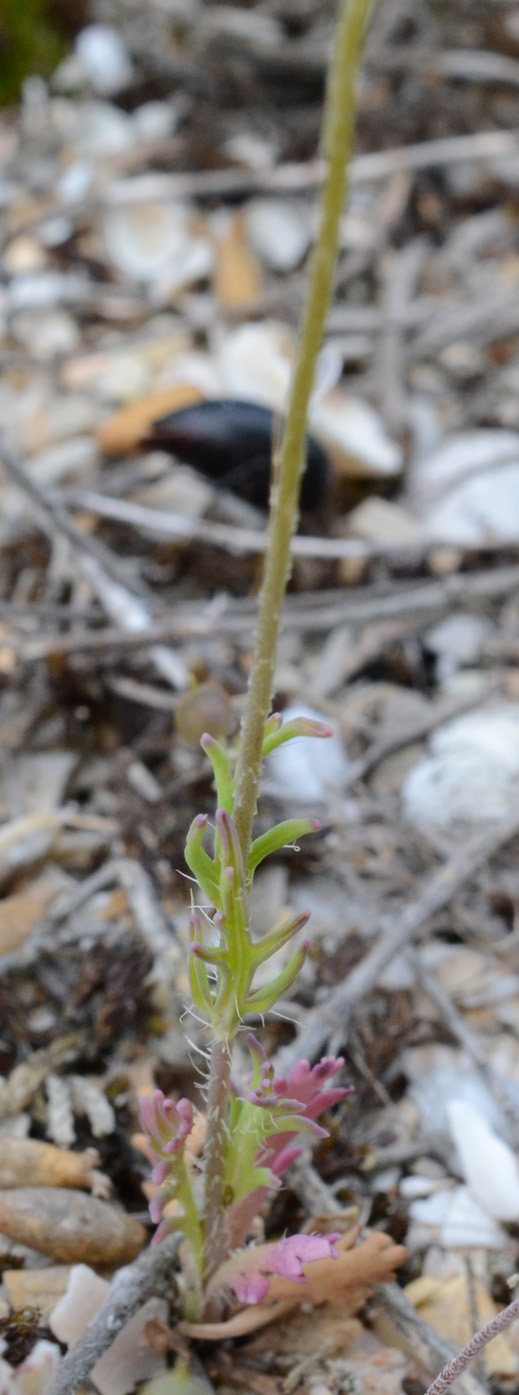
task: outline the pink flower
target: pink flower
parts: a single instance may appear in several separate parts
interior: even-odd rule
[[[340,1233],[334,1232],[324,1236],[298,1234],[273,1243],[238,1251],[220,1267],[213,1279],[211,1288],[232,1287],[239,1301],[245,1304],[256,1304],[264,1299],[269,1289],[268,1274],[276,1274],[298,1283],[307,1281],[302,1265],[318,1260],[339,1258],[333,1243],[340,1238]]]
[[[156,1089],[151,1099],[142,1096],[139,1101],[142,1125],[155,1156],[165,1164],[171,1156],[181,1151],[185,1139],[191,1130],[193,1123],[193,1106],[189,1100],[183,1098],[177,1102],[165,1097],[162,1090]],[[162,1174],[160,1181],[164,1180],[164,1168],[161,1168]]]
[[[172,1222],[163,1216],[164,1208],[176,1193],[183,1160],[183,1151],[185,1140],[191,1130],[193,1122],[193,1106],[189,1100],[183,1098],[177,1102],[165,1097],[162,1091],[156,1089],[151,1099],[143,1096],[139,1100],[142,1125],[156,1162],[152,1172],[152,1180],[159,1188],[149,1203],[149,1210],[152,1221],[159,1226],[152,1243],[157,1245],[172,1228]]]
[[[236,1280],[233,1285],[236,1296],[241,1303],[246,1304],[253,1305],[261,1302],[268,1292],[269,1286],[269,1280],[263,1275],[257,1274],[255,1275],[244,1275]]]
[[[273,1130],[261,1146],[256,1162],[258,1166],[269,1166],[274,1176],[279,1176],[303,1153],[303,1146],[295,1143],[299,1121],[303,1119],[314,1126],[312,1131],[320,1137],[327,1137],[327,1131],[315,1123],[320,1114],[339,1102],[350,1092],[352,1087],[337,1087],[326,1089],[321,1088],[344,1064],[343,1058],[326,1057],[313,1067],[304,1059],[294,1065],[288,1078],[275,1076],[272,1064],[268,1062],[260,1045],[251,1033],[247,1040],[257,1063],[258,1054],[263,1057],[261,1068],[261,1084],[247,1091],[247,1097],[251,1102],[270,1110],[274,1119],[285,1112],[286,1125],[290,1123],[289,1115],[293,1114],[295,1129]]]
[[[298,1282],[305,1282],[305,1276],[301,1264],[329,1258],[337,1259],[338,1255],[333,1243],[340,1238],[340,1233],[333,1232],[325,1236],[298,1234],[283,1239],[275,1245],[270,1260],[269,1268],[273,1272]]]

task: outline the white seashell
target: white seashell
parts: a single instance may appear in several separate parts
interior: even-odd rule
[[[444,1188],[427,1197],[412,1200],[409,1209],[412,1226],[413,1246],[421,1235],[421,1245],[430,1243],[432,1231],[443,1249],[477,1247],[492,1249],[499,1249],[508,1242],[506,1233],[480,1204],[467,1187],[458,1186],[453,1188]]]
[[[85,158],[96,159],[117,155],[136,143],[131,117],[121,109],[108,102],[97,100],[92,100],[85,103],[79,108],[77,129],[74,134],[74,143],[78,153]]]
[[[7,1368],[7,1385],[1,1384],[0,1389],[3,1395],[30,1395],[45,1395],[54,1382],[61,1364],[61,1354],[57,1345],[46,1340],[39,1340],[35,1345],[27,1358],[9,1376],[9,1364],[2,1362],[0,1368],[0,1380],[3,1366]]]
[[[138,140],[151,142],[166,139],[173,131],[177,121],[176,113],[170,103],[156,100],[144,103],[134,112],[132,118],[135,134]]]
[[[519,454],[512,464],[494,467],[485,474],[470,477],[427,511],[425,519],[429,535],[436,539],[462,545],[475,545],[500,538],[516,542],[519,538]]]
[[[498,820],[506,816],[515,806],[519,781],[519,706],[502,704],[492,709],[467,714],[440,728],[431,741],[432,754],[417,763],[407,776],[402,791],[402,799],[406,816],[426,830],[427,826],[452,829],[456,826]]]
[[[62,821],[58,814],[38,812],[12,821],[2,827],[0,831],[0,885],[22,868],[27,867],[43,858],[56,839],[61,828]]]
[[[501,429],[494,429],[460,433],[450,438],[437,449],[415,462],[411,472],[410,489],[414,507],[423,519],[430,536],[459,544],[479,543],[496,536],[516,540],[519,536],[519,432]]]
[[[279,798],[291,801],[295,806],[301,804],[304,813],[308,807],[325,803],[330,796],[337,795],[344,786],[350,766],[338,736],[323,738],[298,737],[287,742],[271,754],[266,762],[269,790]],[[283,723],[300,716],[326,722],[326,717],[321,713],[303,704],[295,704],[286,708],[283,713]]]
[[[80,158],[71,163],[58,178],[56,185],[57,195],[61,202],[68,205],[78,203],[87,196],[92,186],[94,175],[94,167],[90,159]]]
[[[440,1229],[439,1243],[447,1250],[473,1247],[495,1250],[500,1250],[509,1242],[505,1231],[479,1202],[467,1187],[459,1186],[450,1194],[451,1198],[446,1217]]]
[[[481,645],[489,627],[483,618],[466,612],[452,612],[425,633],[425,646],[436,655],[438,676],[441,682],[446,680],[463,665],[470,664],[478,658]]]
[[[413,498],[418,503],[437,499],[460,484],[470,476],[477,475],[486,470],[493,472],[502,466],[519,461],[519,432],[496,429],[458,433],[447,439],[438,447],[416,461],[411,468],[410,487]]]
[[[177,257],[185,255],[188,213],[185,208],[175,208],[167,204],[147,202],[113,208],[107,211],[104,218],[103,231],[106,252],[113,266],[123,275],[136,280],[151,281],[174,270]]]
[[[402,1196],[411,1200],[425,1198],[433,1195],[441,1190],[445,1190],[444,1185],[440,1179],[417,1174],[412,1174],[401,1179],[399,1183],[399,1190]]]
[[[10,275],[40,270],[46,266],[47,259],[41,243],[29,235],[21,235],[12,239],[5,250],[3,257],[3,264],[6,272]]]
[[[431,1195],[413,1199],[409,1208],[409,1213],[412,1220],[431,1227],[438,1227],[443,1225],[447,1218],[449,1206],[452,1198],[452,1189],[444,1187],[437,1190]]]
[[[139,489],[132,497],[136,502],[161,511],[170,511],[180,514],[185,518],[196,519],[202,516],[213,498],[214,489],[211,483],[205,480],[191,468],[178,465],[172,470],[167,456],[168,466],[167,470],[160,479]],[[147,459],[164,460],[164,456],[158,451]]]
[[[231,332],[222,343],[217,359],[225,393],[231,397],[265,404],[275,410],[283,411],[286,406],[294,356],[294,343],[292,333],[283,325],[270,320],[259,324],[246,324]]]
[[[182,245],[178,247],[172,265],[164,273],[152,282],[151,297],[154,304],[168,304],[184,289],[208,278],[213,270],[214,262],[214,250],[207,239],[190,236],[185,238]]]
[[[402,547],[420,544],[426,537],[425,531],[421,523],[399,504],[385,499],[377,495],[371,495],[348,514],[348,531],[369,542],[380,543]]]
[[[498,1220],[511,1221],[519,1219],[519,1170],[515,1156],[507,1144],[494,1133],[480,1113],[464,1100],[459,1099],[448,1102],[447,1111],[450,1130],[460,1158],[464,1178],[473,1195],[491,1216]]]
[[[258,198],[252,200],[247,204],[245,212],[245,226],[251,246],[265,265],[275,272],[286,273],[292,270],[300,264],[310,245],[311,233],[303,211],[287,200],[268,198]]]
[[[116,93],[128,84],[132,75],[132,67],[125,47],[118,31],[110,26],[103,24],[94,24],[86,27],[77,36],[75,49],[85,75],[96,92],[108,96]]]
[[[30,351],[35,358],[43,362],[75,352],[80,343],[80,333],[76,320],[64,309],[56,308],[52,311],[42,312],[26,310],[12,317],[10,329],[14,339]]]
[[[339,473],[354,478],[392,477],[400,473],[403,461],[402,451],[398,445],[386,436],[380,416],[366,403],[337,389],[314,402],[310,414],[310,429],[326,450]]]

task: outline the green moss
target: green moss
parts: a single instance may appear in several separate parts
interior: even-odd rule
[[[0,105],[15,101],[19,98],[21,84],[24,78],[33,73],[49,75],[62,57],[65,46],[59,25],[52,16],[51,0],[0,0]]]

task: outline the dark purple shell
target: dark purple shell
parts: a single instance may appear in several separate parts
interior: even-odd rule
[[[275,430],[275,414],[265,406],[244,401],[222,400],[210,400],[173,412],[157,421],[143,444],[167,450],[208,477],[262,508],[268,507],[273,434]],[[302,484],[301,505],[304,510],[317,508],[325,498],[330,472],[326,457],[318,442],[307,436],[307,464]]]

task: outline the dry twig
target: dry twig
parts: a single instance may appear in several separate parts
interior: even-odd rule
[[[382,972],[394,957],[408,944],[431,916],[447,905],[459,891],[486,863],[501,848],[519,834],[519,814],[515,811],[513,816],[495,826],[476,833],[435,873],[427,880],[419,898],[398,916],[383,920],[381,934],[377,943],[327,999],[325,1014],[321,1004],[309,1012],[302,1033],[279,1054],[277,1065],[284,1075],[302,1055],[314,1060],[328,1043],[344,1044],[347,1039],[350,1019],[355,1005],[373,990]]]
[[[156,1293],[163,1295],[165,1285],[173,1283],[171,1277],[181,1237],[178,1233],[166,1238],[158,1248],[145,1250],[134,1263],[119,1270],[112,1281],[109,1293],[98,1312],[88,1325],[83,1335],[63,1360],[56,1378],[46,1395],[71,1395],[86,1378],[99,1359],[112,1344],[118,1333],[149,1297]]]

